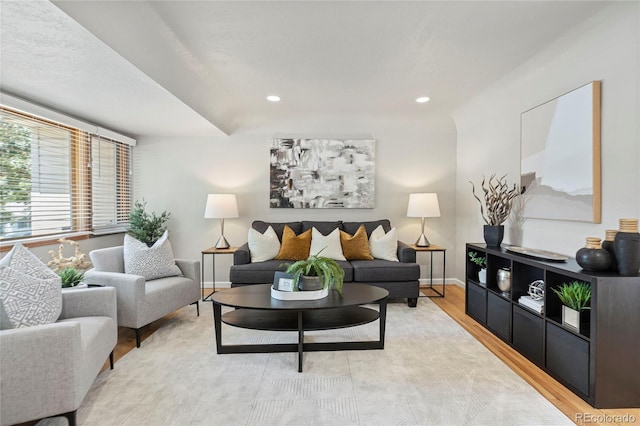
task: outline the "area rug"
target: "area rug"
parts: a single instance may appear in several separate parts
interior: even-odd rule
[[[385,349],[381,350],[306,353],[304,357],[304,372],[297,373],[297,353],[216,355],[211,304],[206,303],[201,308],[201,317],[196,317],[193,307],[184,308],[154,334],[116,363],[114,370],[101,372],[78,412],[79,425],[431,425],[571,425],[571,421],[427,298],[420,298],[417,309],[409,309],[405,303],[389,303]],[[296,342],[296,334],[248,330],[223,325],[224,343]],[[308,333],[307,341],[377,339],[378,321],[370,324],[346,329]]]

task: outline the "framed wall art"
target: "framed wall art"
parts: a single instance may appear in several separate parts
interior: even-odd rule
[[[524,198],[523,217],[528,218],[579,221],[601,223],[601,171],[600,138],[601,114],[601,81],[594,81],[590,83],[522,113],[521,118],[521,183]]]
[[[375,139],[301,138],[272,138],[270,150],[270,207],[275,208],[374,208],[375,194]]]

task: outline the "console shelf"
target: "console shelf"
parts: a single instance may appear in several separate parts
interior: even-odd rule
[[[466,288],[465,309],[466,313],[535,364],[557,379],[573,392],[596,408],[640,408],[640,276],[628,277],[610,273],[595,273],[582,270],[572,257],[564,262],[545,261],[506,251],[507,246],[497,247],[468,243],[466,247]],[[584,311],[579,331],[562,326],[562,303],[551,289],[574,280],[590,283],[592,289],[591,310]],[[518,303],[521,296],[527,295],[529,284],[537,280],[543,280],[545,284],[544,310],[541,314]],[[478,267],[469,260],[468,252],[475,252],[486,258],[487,272],[487,284],[479,284]],[[511,289],[505,294],[498,288],[497,273],[500,268],[511,268]]]

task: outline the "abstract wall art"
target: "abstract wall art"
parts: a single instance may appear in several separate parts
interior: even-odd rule
[[[303,138],[272,138],[270,149],[270,207],[275,208],[374,208],[375,196],[375,139]]]
[[[524,192],[522,217],[527,218],[580,221],[596,223],[601,223],[600,99],[601,93],[599,80],[588,84],[522,113],[521,118],[521,186]]]

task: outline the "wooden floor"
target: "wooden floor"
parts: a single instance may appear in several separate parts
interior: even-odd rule
[[[593,408],[539,368],[525,358],[474,320],[464,313],[464,289],[456,285],[446,285],[446,298],[429,298],[466,330],[561,411],[577,424],[602,425],[627,425],[631,423],[597,421],[597,419],[613,418],[617,416],[635,416],[635,422],[631,424],[640,425],[640,409],[611,409],[601,410]],[[119,337],[115,352],[116,361],[130,351],[135,349],[135,334],[131,329],[119,328]],[[149,325],[142,330],[142,342],[164,324],[174,314],[171,314]],[[210,309],[210,302],[200,302],[200,309]],[[109,368],[106,362],[104,369]],[[187,308],[195,310],[195,306]]]

